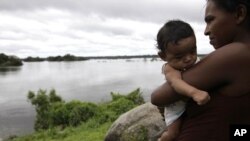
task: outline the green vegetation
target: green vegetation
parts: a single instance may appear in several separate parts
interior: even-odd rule
[[[86,58],[82,57],[77,57],[73,55],[67,54],[63,56],[49,57],[45,60],[50,61],[75,61],[88,60]]]
[[[28,62],[33,62],[48,61],[78,61],[87,60],[87,58],[83,57],[78,57],[70,54],[66,54],[63,56],[58,55],[60,56],[50,56],[46,58],[34,57],[29,56],[29,57],[23,59],[23,61]]]
[[[125,55],[121,56],[99,56],[85,57],[88,59],[126,59],[141,58],[158,58],[158,55]]]
[[[23,65],[21,59],[17,58],[19,57],[13,56],[9,56],[2,53],[0,53],[0,67],[16,66],[20,66]]]
[[[38,57],[33,57],[29,56],[29,57],[23,59],[23,61],[28,62],[39,62],[44,61],[47,59]]]
[[[152,61],[156,60],[159,57],[156,55],[138,55],[122,56],[100,56],[84,57],[76,56],[69,54],[67,54],[63,56],[57,55],[59,56],[50,56],[46,58],[34,57],[29,56],[29,57],[23,59],[23,61],[28,62],[32,62],[49,61],[80,61],[92,59],[127,59],[140,58],[144,58],[144,59],[148,58],[152,58]]]
[[[30,91],[28,94],[28,98],[31,103],[35,108],[37,113],[36,117],[35,126],[35,130],[36,130],[33,134],[20,137],[13,136],[6,140],[11,141],[103,141],[106,133],[113,122],[122,114],[135,107],[144,103],[144,99],[143,99],[141,94],[140,89],[137,89],[126,95],[111,92],[112,100],[108,102],[96,104],[87,102],[83,102],[74,100],[69,102],[65,102],[62,98],[57,95],[55,90],[51,90],[48,94],[45,90],[40,90],[36,93]],[[142,134],[146,131],[142,130]]]
[[[37,57],[32,57],[30,56],[23,59],[22,60],[26,62],[33,62],[50,61],[82,61],[92,59],[127,59],[142,58],[146,59],[147,58],[151,58],[151,61],[153,61],[157,60],[158,57],[159,59],[158,55],[133,55],[125,56],[127,55],[121,56],[92,56],[88,57],[76,56],[70,54],[66,54],[63,56],[59,56],[61,55],[55,56],[50,56],[45,58]],[[6,58],[7,57],[3,56],[5,54],[0,54],[0,65],[1,67],[1,63],[4,59],[1,58]],[[201,58],[205,57],[207,55],[205,54],[199,54],[198,56]],[[20,62],[21,60],[17,57],[11,56],[11,58],[18,59]]]

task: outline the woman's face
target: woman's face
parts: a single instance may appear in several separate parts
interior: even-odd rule
[[[205,12],[205,20],[206,24],[205,35],[209,36],[210,42],[210,44],[214,46],[215,49],[217,49],[225,45],[230,43],[234,40],[236,32],[236,22],[235,15],[234,13],[230,13],[219,7],[212,1],[214,0],[209,0],[207,3],[206,9]]]

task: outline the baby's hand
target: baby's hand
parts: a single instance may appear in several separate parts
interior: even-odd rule
[[[194,96],[192,97],[195,102],[199,105],[203,105],[207,103],[210,99],[210,97],[208,93],[204,91],[199,90],[195,92],[196,93],[192,95]]]
[[[165,76],[166,80],[171,81],[173,79],[181,79],[181,72],[175,69],[168,64],[167,63],[163,65],[162,70],[162,71]]]

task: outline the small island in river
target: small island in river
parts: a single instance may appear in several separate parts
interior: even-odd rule
[[[3,54],[5,53],[0,53],[0,67],[8,67],[12,66],[10,67],[15,66],[22,66],[23,64],[21,59],[16,56],[10,56]]]

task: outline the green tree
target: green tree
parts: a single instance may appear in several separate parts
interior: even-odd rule
[[[0,67],[15,66],[19,66],[23,65],[22,60],[15,56],[8,56],[2,53],[0,53]]]
[[[61,102],[62,103],[64,102],[60,97],[56,95],[55,90],[51,90],[49,94],[50,95],[46,95],[46,90],[40,90],[42,89],[38,90],[37,94],[31,91],[28,92],[28,99],[30,100],[31,104],[35,106],[36,112],[37,113],[36,117],[35,126],[35,130],[44,129],[48,129],[52,124],[50,108],[51,108],[53,103]]]

